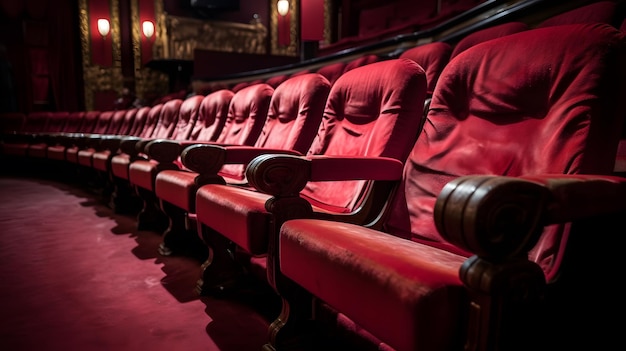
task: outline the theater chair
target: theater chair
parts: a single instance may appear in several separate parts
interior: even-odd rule
[[[527,24],[520,22],[508,22],[506,23],[497,25],[476,31],[467,35],[457,42],[452,51],[450,58],[451,59],[467,49],[479,43],[523,31],[530,29]]]
[[[211,261],[206,263],[199,289],[202,294],[224,293],[240,282],[253,278],[274,284],[273,267],[266,267],[266,256],[280,225],[284,220],[305,214],[317,218],[337,218],[356,223],[368,223],[377,217],[395,183],[388,180],[400,178],[402,166],[416,138],[423,119],[423,107],[426,91],[426,80],[424,70],[411,59],[394,59],[362,66],[345,73],[335,82],[329,95],[320,129],[306,156],[280,155],[262,155],[252,160],[247,169],[257,169],[258,159],[278,160],[268,167],[274,171],[264,180],[268,186],[282,195],[292,195],[277,201],[270,195],[250,189],[218,184],[209,184],[198,188],[195,205],[199,232],[211,251]],[[284,194],[282,184],[289,179],[299,182],[301,197],[290,189]],[[333,182],[349,175],[353,176],[354,182]],[[376,181],[361,181],[370,176]],[[199,163],[204,161],[199,158],[195,162]],[[272,179],[281,179],[275,184]]]
[[[169,219],[169,225],[159,250],[162,255],[194,253],[195,246],[201,245],[200,254],[207,252],[205,246],[199,239],[195,217],[195,194],[198,186],[210,183],[228,184],[247,187],[244,174],[245,166],[251,159],[263,153],[278,152],[301,155],[306,153],[313,141],[320,126],[324,108],[331,84],[322,75],[314,73],[290,78],[277,87],[272,94],[268,112],[260,135],[252,146],[241,145],[205,144],[186,147],[184,151],[187,161],[181,171],[168,170],[160,172],[156,177],[155,186],[156,195],[160,200],[162,210],[166,213]],[[193,254],[204,260],[201,255]]]
[[[149,138],[156,127],[162,104],[152,108],[144,107],[138,113],[136,120],[143,109],[149,110],[144,126],[136,137],[122,139],[119,146],[120,150],[115,153],[107,164],[104,160],[98,161],[98,155],[94,154],[94,167],[104,172],[108,172],[113,186],[109,206],[120,213],[134,213],[142,205],[130,187],[129,178],[129,165],[133,162],[140,159],[145,159],[149,156],[140,154],[136,147],[138,141]],[[209,94],[203,98],[200,104],[196,121],[190,134],[188,140],[216,141],[225,125],[230,102],[234,94],[232,91],[223,89]]]
[[[47,127],[51,112],[31,112],[26,115],[24,123],[20,132],[9,134],[4,136],[2,151],[5,156],[23,158],[27,156],[28,150],[31,143],[35,142],[38,135],[45,134],[47,131]]]
[[[66,165],[67,160],[67,150],[72,149],[74,150],[70,153],[76,156],[83,142],[82,135],[92,133],[95,128],[101,112],[99,111],[87,111],[83,112],[77,112],[78,116],[76,118],[80,119],[80,124],[77,130],[73,132],[64,133],[55,137],[53,143],[47,147],[47,156],[49,160],[63,161],[56,164]],[[73,112],[70,116],[74,114]]]
[[[376,337],[380,348],[399,350],[504,350],[609,349],[621,340],[621,329],[610,316],[624,309],[623,293],[613,285],[621,272],[626,209],[626,179],[612,176],[616,150],[626,113],[625,36],[613,27],[603,24],[584,24],[533,29],[479,44],[464,51],[447,65],[434,92],[426,122],[405,165],[402,182],[379,226],[372,227],[314,219],[293,219],[281,225],[276,253],[282,279],[278,289],[283,299],[283,311],[270,328],[271,339],[265,350],[278,349],[297,338],[299,326],[325,308]],[[251,183],[275,194],[267,208],[302,189],[302,180],[292,182],[259,163],[247,173]],[[300,166],[301,175],[314,170],[313,164]]]
[[[157,174],[170,170],[176,170],[182,167],[179,158],[183,149],[190,145],[201,143],[225,145],[241,145],[248,146],[253,145],[260,136],[268,111],[271,97],[275,89],[264,83],[259,83],[245,88],[233,94],[228,94],[226,90],[221,90],[219,94],[210,94],[206,105],[215,116],[223,120],[224,108],[227,108],[226,119],[218,138],[214,141],[210,139],[186,140],[156,140],[146,146],[147,157],[158,163],[158,169],[147,163],[142,163],[142,167],[136,167],[134,171],[134,186],[152,194],[156,197],[155,186]],[[150,203],[150,207],[144,209],[146,218],[139,218],[139,228],[150,225],[153,230],[162,232],[170,226],[170,220],[157,201]],[[159,250],[164,254],[169,254],[170,248],[165,248],[161,246]],[[182,172],[179,177],[185,177],[187,172]],[[201,253],[207,250],[200,250]]]
[[[164,230],[167,224],[164,220],[162,227],[157,224],[152,226],[159,213],[157,200],[154,194],[154,179],[157,173],[166,169],[179,169],[175,164],[166,162],[161,163],[150,157],[147,146],[145,146],[142,153],[148,156],[146,159],[138,159],[129,164],[128,172],[130,185],[141,198],[143,205],[138,217],[139,222],[138,227],[144,229],[151,228],[158,231]],[[167,139],[175,141],[188,139],[195,125],[204,96],[200,95],[195,95],[184,100],[180,106],[178,114],[178,121],[175,128]]]
[[[61,112],[50,112],[45,132],[37,134],[28,147],[27,154],[28,157],[41,160],[45,160],[47,157],[47,146],[52,143],[56,135],[64,133],[67,122],[70,115],[69,112],[59,111]]]
[[[338,78],[344,72],[346,64],[345,62],[334,62],[336,63],[331,63],[321,67],[316,72],[327,78],[332,85]]]
[[[121,139],[119,145],[119,151],[111,157],[109,175],[113,185],[113,190],[109,205],[116,213],[122,213],[129,214],[137,212],[141,204],[135,193],[132,190],[128,181],[129,177],[128,172],[129,163],[139,159],[145,159],[145,155],[141,154],[136,145],[142,140],[151,138],[157,128],[158,124],[164,104],[157,104],[148,108],[146,120],[138,136],[131,136]]]
[[[162,106],[157,105],[149,113],[148,120],[153,122],[155,117],[150,115],[159,114],[152,129],[152,122],[148,128],[152,130],[148,137],[134,137],[130,136],[121,140],[120,144],[120,148],[123,154],[114,156],[111,161],[111,170],[112,176],[120,178],[120,180],[115,180],[115,188],[112,201],[113,209],[122,213],[134,213],[137,208],[136,204],[143,204],[143,199],[137,197],[136,189],[130,185],[130,174],[129,172],[130,164],[136,160],[147,159],[144,149],[146,144],[155,139],[171,137],[178,128],[179,114],[183,100],[178,98],[173,98],[162,104]],[[146,222],[146,227],[141,229],[151,229],[152,222]],[[183,125],[188,124],[184,120]],[[140,208],[144,206],[139,205]]]
[[[110,110],[108,111],[104,111],[98,114],[94,127],[90,133],[83,133],[74,137],[76,147],[66,149],[65,153],[66,161],[77,165],[79,164],[78,155],[81,150],[90,149],[94,147],[92,141],[90,140],[99,138],[101,136],[106,134],[115,111]]]

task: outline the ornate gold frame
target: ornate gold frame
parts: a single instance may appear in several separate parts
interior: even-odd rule
[[[168,93],[169,85],[169,77],[165,73],[153,70],[142,66],[141,49],[141,41],[142,37],[139,12],[138,0],[131,0],[132,43],[134,64],[135,95],[141,100],[147,99],[151,96],[160,96]],[[155,17],[156,21],[155,25],[157,32],[156,38],[153,46],[153,58],[159,58],[154,53],[158,51],[156,48],[162,46],[162,43],[167,41],[164,29],[164,13],[162,0],[154,0]]]
[[[278,19],[277,0],[269,0],[270,4],[271,50],[271,55],[295,56],[299,56],[299,10],[298,1],[294,0],[289,0],[289,8],[291,13],[290,30],[290,44],[287,46],[282,46],[278,45]]]
[[[112,50],[113,62],[112,67],[103,67],[92,63],[91,58],[91,46],[89,26],[89,16],[87,0],[79,0],[80,37],[81,41],[85,103],[86,110],[94,110],[94,92],[110,90],[120,91],[123,86],[123,79],[121,65],[121,47],[119,23],[119,4],[118,0],[109,0],[110,8],[110,33],[112,40]]]

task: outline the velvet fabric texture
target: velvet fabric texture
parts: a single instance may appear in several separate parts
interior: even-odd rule
[[[143,139],[150,138],[155,134],[164,104],[155,104],[148,112],[144,126],[144,127],[138,137]],[[112,157],[111,162],[111,174],[115,177],[126,180],[129,179],[128,169],[131,161],[129,154],[124,153],[120,153]]]
[[[443,42],[434,42],[426,44],[420,45],[405,51],[398,58],[405,58],[413,60],[423,68],[426,74],[427,84],[427,95],[431,97],[438,79],[445,66],[449,61],[452,50],[450,44]]]
[[[509,22],[506,23],[482,29],[467,35],[460,40],[454,47],[450,56],[450,60],[467,49],[479,43],[523,31],[529,29],[527,24],[520,22]]]
[[[252,147],[257,149],[290,150],[305,154],[310,146],[316,134],[320,124],[327,96],[330,90],[330,83],[321,74],[310,73],[288,79],[276,88],[272,95],[265,124],[259,137]],[[165,171],[157,177],[156,193],[159,198],[195,214],[195,192],[197,188],[194,180],[197,174],[193,173],[182,174],[176,171]],[[238,183],[244,186],[245,174],[244,176],[245,164],[228,164],[223,166],[219,173],[227,183]]]
[[[421,125],[423,105],[426,90],[425,73],[419,65],[407,58],[379,62],[357,68],[343,74],[333,85],[327,101],[321,125],[307,155],[323,156],[387,157],[405,161]],[[199,188],[196,198],[196,213],[199,222],[215,230],[247,251],[255,254],[266,253],[271,215],[265,210],[265,204],[272,196],[226,186],[210,184]],[[301,196],[310,201],[317,212],[350,213],[362,199],[362,190],[368,185],[366,181],[330,182],[308,182]]]
[[[201,103],[204,97],[197,95],[188,98],[183,101],[179,100],[171,100],[181,102],[179,108],[177,121],[172,133],[168,138],[172,140],[187,140],[195,125],[201,105]],[[131,184],[150,190],[154,190],[154,179],[158,171],[158,163],[153,160],[139,160],[132,162],[129,166],[129,180]],[[171,103],[169,101],[166,106]]]
[[[514,176],[544,173],[569,174],[586,173],[611,174],[613,167],[616,147],[623,123],[625,83],[623,68],[625,43],[623,34],[607,24],[563,26],[529,30],[475,45],[451,60],[440,77],[425,124],[405,165],[404,179],[392,202],[384,232],[358,226],[317,220],[298,219],[285,222],[281,229],[279,246],[281,270],[286,276],[397,350],[412,350],[461,348],[464,336],[459,323],[466,315],[468,296],[458,277],[460,266],[470,254],[443,240],[434,225],[433,210],[436,198],[445,184],[461,175],[490,174]],[[548,226],[528,258],[542,267],[547,281],[555,278],[568,237],[567,226]]]

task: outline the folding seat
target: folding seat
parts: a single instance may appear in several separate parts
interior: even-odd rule
[[[113,110],[100,112],[90,133],[82,133],[74,137],[76,147],[69,148],[65,150],[66,161],[75,164],[79,163],[79,159],[78,155],[81,150],[85,149],[89,149],[93,147],[90,139],[105,135],[114,114]]]
[[[169,163],[160,163],[153,159],[140,159],[130,163],[128,172],[130,187],[134,188],[143,201],[143,208],[140,214],[139,219],[141,223],[140,226],[146,228],[145,221],[151,206],[158,206],[153,203],[156,201],[153,190],[153,183],[157,173],[165,169],[178,168],[176,165]],[[191,133],[196,122],[198,115],[204,96],[198,95],[185,99],[180,106],[178,114],[178,122],[176,127],[166,140],[188,140]],[[147,150],[143,153],[149,156]]]
[[[90,168],[93,166],[92,159],[93,154],[103,150],[102,141],[107,138],[121,134],[125,134],[133,123],[130,117],[134,118],[134,114],[127,114],[127,110],[117,110],[112,112],[111,120],[103,134],[94,134],[87,136],[89,146],[83,149],[78,152],[78,164],[85,167]]]
[[[137,145],[141,140],[150,139],[156,130],[164,104],[157,104],[151,107],[144,107],[143,110],[148,109],[145,121],[142,128],[137,136],[131,136],[121,139],[119,145],[119,151],[111,157],[109,173],[113,188],[109,206],[118,213],[123,213],[134,212],[136,200],[130,188],[128,170],[130,163],[146,157],[138,151]]]
[[[468,48],[485,41],[516,33],[522,31],[529,29],[528,25],[522,22],[508,22],[503,24],[497,25],[479,30],[465,36],[455,45],[450,56],[450,60]]]
[[[43,112],[32,112],[27,114],[21,132],[5,136],[3,146],[3,153],[6,155],[21,157],[26,157],[30,144],[36,140],[37,135],[45,134],[47,131],[47,127],[51,112],[41,111]]]
[[[101,140],[102,150],[94,153],[92,157],[92,167],[103,174],[109,174],[110,170],[110,163],[111,159],[119,150],[122,139],[128,136],[140,136],[148,118],[150,107],[145,106],[140,108],[134,108],[127,110],[125,115],[126,123],[131,122],[128,130],[115,137],[111,137]]]
[[[292,195],[286,202],[272,202],[270,195],[249,189],[218,184],[207,184],[198,189],[195,203],[198,231],[211,251],[211,262],[207,261],[198,289],[203,293],[217,293],[237,284],[241,273],[251,273],[252,277],[266,280],[265,267],[268,251],[280,225],[285,219],[312,208],[311,215],[322,218],[339,218],[356,223],[368,223],[378,216],[395,184],[387,180],[400,176],[402,165],[415,141],[423,118],[423,108],[426,91],[426,80],[424,70],[414,61],[406,59],[393,59],[361,66],[343,74],[331,88],[318,134],[305,156],[283,155],[262,155],[254,159],[285,159],[285,165],[297,163],[305,167],[289,168],[279,161],[269,167],[275,172],[264,180],[284,195]],[[301,189],[286,189],[281,186],[288,178],[297,182]],[[355,177],[353,182],[332,182],[347,174]],[[267,266],[267,278],[273,285],[273,267]],[[187,154],[196,163],[201,164],[206,159]],[[376,181],[363,181],[370,174]],[[272,181],[286,176],[278,184]],[[253,168],[254,160],[246,168]],[[308,167],[308,162],[312,162],[316,165]],[[299,190],[302,197],[297,197]]]
[[[621,342],[621,330],[610,316],[624,309],[623,293],[612,284],[621,273],[626,195],[626,179],[613,176],[614,159],[626,112],[625,37],[614,28],[604,24],[580,24],[528,30],[473,46],[450,61],[439,79],[425,124],[404,167],[401,183],[380,222],[370,226],[304,218],[285,221],[279,232],[276,267],[280,267],[279,291],[284,300],[283,311],[271,328],[272,341],[264,349],[277,349],[296,336],[300,323],[326,307],[374,336],[382,345],[397,350],[550,350],[575,348],[610,349],[615,342]],[[252,161],[247,173],[250,183],[274,195],[266,207],[275,206],[302,187],[281,176],[289,174],[287,162],[281,159],[281,175],[271,171],[269,159]],[[299,169],[315,171],[314,164],[298,164]],[[200,218],[202,196],[200,191],[197,205]]]
[[[138,228],[162,232],[167,228],[169,219],[161,210],[154,190],[155,178],[160,171],[168,169],[179,169],[180,165],[175,163],[182,149],[182,145],[195,144],[201,142],[195,140],[191,141],[157,140],[152,143],[148,144],[145,149],[148,154],[147,160],[154,159],[153,163],[149,162],[144,162],[137,165],[133,162],[130,167],[135,166],[134,177],[129,179],[136,191],[142,193],[143,207],[138,216]],[[243,145],[248,146],[253,145],[261,133],[267,114],[271,97],[274,91],[272,87],[264,83],[258,83],[242,89],[232,96],[228,109],[227,119],[218,139],[214,143],[225,145]],[[161,157],[151,150],[166,148],[171,151],[164,151],[166,157]],[[159,145],[152,146],[155,142]]]
[[[70,154],[76,156],[80,148],[84,146],[83,139],[83,135],[92,133],[95,128],[101,112],[99,111],[74,112],[70,115],[78,114],[75,118],[80,119],[80,124],[76,130],[67,132],[57,136],[55,139],[54,145],[48,145],[47,154],[48,159],[63,161],[67,161],[67,150],[71,149]]]
[[[277,87],[272,94],[261,134],[252,145],[226,145],[222,143],[204,144],[186,148],[184,153],[200,155],[199,160],[207,159],[210,161],[201,161],[204,166],[213,168],[215,172],[195,172],[188,168],[179,171],[165,170],[158,174],[155,181],[155,193],[160,201],[161,208],[169,219],[169,226],[164,235],[160,250],[161,254],[168,255],[174,253],[189,252],[187,248],[199,245],[203,248],[200,253],[206,252],[205,246],[199,239],[194,221],[195,209],[195,192],[200,185],[212,182],[247,187],[244,175],[244,165],[254,157],[262,153],[277,152],[302,155],[306,154],[316,135],[321,123],[324,108],[330,89],[330,82],[320,74],[311,73],[290,78]]]
[[[69,117],[69,112],[59,111],[61,112],[51,112],[49,116],[45,133],[41,133],[35,137],[28,147],[27,156],[32,158],[45,159],[47,156],[47,148],[55,136],[61,133],[63,133]]]

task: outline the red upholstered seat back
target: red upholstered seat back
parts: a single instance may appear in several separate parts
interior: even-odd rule
[[[154,138],[170,138],[177,124],[180,107],[182,103],[182,99],[173,99],[164,103],[161,112],[155,129],[151,137]]]
[[[278,87],[280,84],[287,80],[290,76],[287,74],[282,74],[280,75],[276,75],[266,79],[265,83],[266,83],[274,88]]]
[[[29,133],[34,133],[45,132],[47,127],[48,121],[51,112],[30,112],[26,117],[25,122],[23,126],[23,131]]]
[[[334,84],[328,98],[321,126],[308,154],[313,155],[324,155],[389,157],[404,161],[408,155],[417,135],[423,116],[423,107],[426,91],[426,81],[423,69],[411,59],[394,59],[356,68],[343,74]],[[353,181],[349,182],[309,182],[301,194],[310,199],[314,204],[331,208],[337,211],[351,212],[361,199],[360,195],[368,183],[364,181]]]
[[[186,140],[189,136],[197,120],[199,108],[204,96],[198,95],[194,95],[181,102],[179,109],[178,120],[174,129],[170,137],[171,139]]]
[[[148,111],[150,111],[150,108],[146,106],[142,107],[130,109],[125,113],[133,115],[132,122],[124,134],[127,135],[137,136],[140,132],[146,122],[146,118],[148,115]]]
[[[245,145],[250,146],[254,144],[259,136],[263,127],[267,114],[271,97],[275,89],[264,83],[260,83],[245,88],[235,93],[231,100],[227,119],[223,129],[217,140],[218,143],[236,145]]]
[[[371,54],[367,54],[359,57],[348,62],[344,68],[344,69],[343,73],[347,72],[355,68],[363,66],[372,63],[380,61],[380,59],[377,55]]]
[[[135,120],[138,110],[137,108],[132,108],[124,110],[124,120],[122,124],[122,125],[118,131],[118,134],[123,135],[131,135],[130,133],[134,125]]]
[[[148,138],[152,137],[157,127],[161,114],[164,104],[157,104],[152,106],[149,111],[143,128],[139,136],[141,138]]]
[[[404,183],[393,202],[386,230],[392,234],[442,247],[461,254],[466,254],[450,247],[440,237],[433,222],[433,209],[437,196],[445,184],[460,176],[477,174],[515,176],[545,173],[568,174],[586,173],[611,174],[625,113],[624,68],[625,37],[612,26],[596,24],[551,27],[526,31],[476,45],[450,61],[442,74],[435,90],[425,124],[405,165]],[[541,265],[549,280],[558,263],[567,235],[565,228],[551,228],[545,232],[532,252],[531,259]]]
[[[99,111],[87,111],[84,116],[81,124],[79,130],[79,132],[84,133],[92,133],[96,126],[97,122],[99,119],[101,112]]]
[[[345,62],[335,62],[337,63],[328,64],[318,69],[317,72],[327,78],[332,85],[339,77],[344,72],[346,64]]]
[[[123,126],[125,121],[126,111],[124,110],[116,110],[114,112],[110,122],[106,131],[106,134],[119,134]]]
[[[482,42],[512,34],[529,29],[525,23],[519,22],[510,22],[483,29],[469,34],[459,41],[454,47],[450,56],[450,60],[470,47]]]
[[[197,120],[191,133],[189,139],[203,141],[215,141],[219,136],[225,124],[228,114],[230,103],[234,94],[232,91],[226,89],[222,89],[209,94],[202,99],[199,109]]]
[[[588,23],[603,23],[615,25],[619,25],[615,22],[617,11],[617,3],[614,1],[599,1],[570,10],[551,17],[545,20],[537,26],[538,28],[551,26],[571,24]]]
[[[53,133],[62,132],[67,121],[69,114],[68,112],[51,112],[49,116],[48,121],[46,128],[46,133]]]
[[[68,133],[72,133],[79,132],[81,124],[86,113],[85,111],[75,111],[68,114],[67,121],[64,126],[63,131],[64,132]]]
[[[410,59],[418,63],[426,72],[427,86],[427,94],[431,96],[438,79],[443,69],[448,62],[452,51],[450,44],[443,42],[433,42],[408,49],[398,57]]]
[[[112,111],[105,111],[100,113],[92,131],[92,133],[97,134],[106,134],[110,123],[113,117],[114,111],[110,110]]]
[[[254,145],[256,147],[299,151],[302,154],[306,154],[316,135],[322,119],[325,105],[330,89],[330,84],[326,78],[315,72],[290,78],[277,87],[272,95],[266,120],[261,133]],[[245,165],[225,165],[219,173],[223,176],[239,179],[244,179]]]

